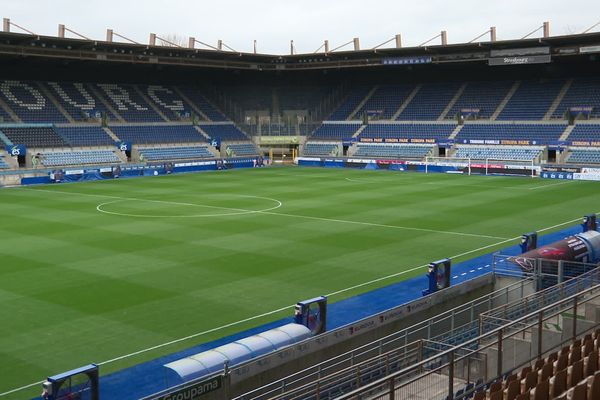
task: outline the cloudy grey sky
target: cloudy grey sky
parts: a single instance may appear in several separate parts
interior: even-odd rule
[[[445,29],[450,43],[466,42],[493,26],[497,26],[499,39],[520,38],[547,20],[551,22],[551,34],[556,35],[578,33],[600,21],[600,0],[447,0],[308,0],[300,1],[276,0],[83,0],[0,0],[2,16],[39,34],[57,35],[57,25],[61,23],[91,38],[104,40],[107,27],[142,43],[147,43],[149,32],[166,35],[175,34],[186,38],[190,36],[211,44],[220,39],[238,51],[251,51],[253,39],[257,39],[259,53],[288,53],[290,39],[294,40],[298,52],[314,52],[325,39],[329,39],[332,48],[356,37],[361,38],[361,48],[370,48],[401,32],[405,46],[418,45]]]

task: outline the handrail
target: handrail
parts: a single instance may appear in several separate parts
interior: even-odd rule
[[[444,351],[432,357],[426,359],[415,365],[396,372],[339,397],[338,400],[349,399],[366,391],[372,390],[381,385],[392,381],[396,378],[412,371],[416,368],[421,368],[428,363],[430,363],[442,357],[449,356],[458,350],[469,345],[480,343],[481,341],[503,332],[505,328],[515,324],[524,323],[526,326],[516,333],[526,329],[535,326],[538,322],[527,325],[527,321],[534,316],[544,315],[544,311],[554,309],[560,305],[569,303],[570,301],[574,301],[576,305],[577,298],[581,297],[600,289],[600,284],[598,284],[561,300],[558,302],[544,307],[532,313],[526,315],[497,328],[479,337],[470,340],[452,348]],[[420,379],[422,375],[414,378],[404,385]],[[600,269],[594,271],[600,275]],[[471,350],[472,353],[482,349]],[[559,315],[562,311],[558,311],[555,315]],[[598,293],[594,298],[600,296]]]

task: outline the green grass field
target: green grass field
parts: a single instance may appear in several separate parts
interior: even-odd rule
[[[585,213],[600,211],[600,183],[501,177],[486,177],[289,167],[242,170],[60,185],[0,189],[0,393],[42,380],[47,376],[91,362],[102,362],[204,331],[211,332],[103,365],[103,374],[291,314],[295,301],[328,293],[332,302],[425,272],[425,268],[416,268],[435,259],[460,255],[463,260],[518,241],[506,241],[523,233],[579,219]],[[40,393],[38,387],[1,398],[23,398]]]

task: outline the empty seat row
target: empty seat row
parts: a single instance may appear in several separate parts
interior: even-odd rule
[[[25,126],[23,127],[0,127],[0,131],[14,144],[22,144],[28,147],[38,148],[49,147],[67,147],[70,145],[50,126]]]
[[[417,123],[413,124],[368,124],[358,137],[363,138],[379,138],[383,139],[390,138],[409,138],[430,139],[443,140],[448,138],[456,128],[456,124],[442,123],[438,124],[434,123]]]
[[[329,143],[311,142],[307,142],[304,147],[303,154],[308,156],[313,155],[333,156],[337,156],[339,151],[339,147],[337,143]]]
[[[584,164],[600,164],[600,149],[579,149],[571,148],[571,152],[566,160],[567,163]]]
[[[109,127],[120,140],[137,144],[166,143],[183,143],[206,142],[206,138],[191,125],[119,125]]]
[[[233,124],[223,124],[215,125],[203,124],[198,125],[205,133],[209,135],[211,139],[218,139],[222,141],[245,141],[250,139],[237,127]]]
[[[44,152],[41,156],[41,163],[46,166],[58,166],[104,164],[109,163],[113,164],[122,162],[121,161],[114,152],[109,150],[95,150],[91,151],[80,151],[58,152]]]
[[[98,126],[72,126],[66,127],[62,126],[60,127],[54,127],[55,131],[68,143],[72,146],[99,146],[114,145],[115,141],[107,133],[104,129]]]
[[[497,159],[498,160],[508,160],[531,161],[540,156],[542,150],[539,148],[517,147],[496,147],[492,146],[488,147],[470,146],[459,146],[453,157],[458,158],[469,158],[475,160]]]
[[[255,145],[251,143],[242,143],[240,144],[231,144],[227,146],[228,152],[230,152],[231,156],[249,156],[258,154],[258,151]]]
[[[187,146],[185,147],[174,147],[152,148],[140,148],[138,153],[142,154],[147,161],[171,160],[203,159],[206,158],[214,158],[214,154],[210,152],[206,146]]]

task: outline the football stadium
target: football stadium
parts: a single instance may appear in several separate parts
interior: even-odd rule
[[[495,26],[467,43],[449,43],[446,30],[418,46],[406,46],[400,33],[375,47],[365,47],[358,37],[336,47],[326,41],[313,53],[297,52],[292,41],[287,54],[236,51],[221,39],[214,46],[192,36],[181,42],[152,32],[142,44],[111,28],[102,39],[91,39],[60,23],[57,35],[41,35],[18,21],[4,17],[0,41],[0,301],[0,399],[170,400],[489,399],[495,400],[600,399],[600,184],[600,36],[598,24],[583,32],[555,35],[547,21],[523,38],[499,40]]]

